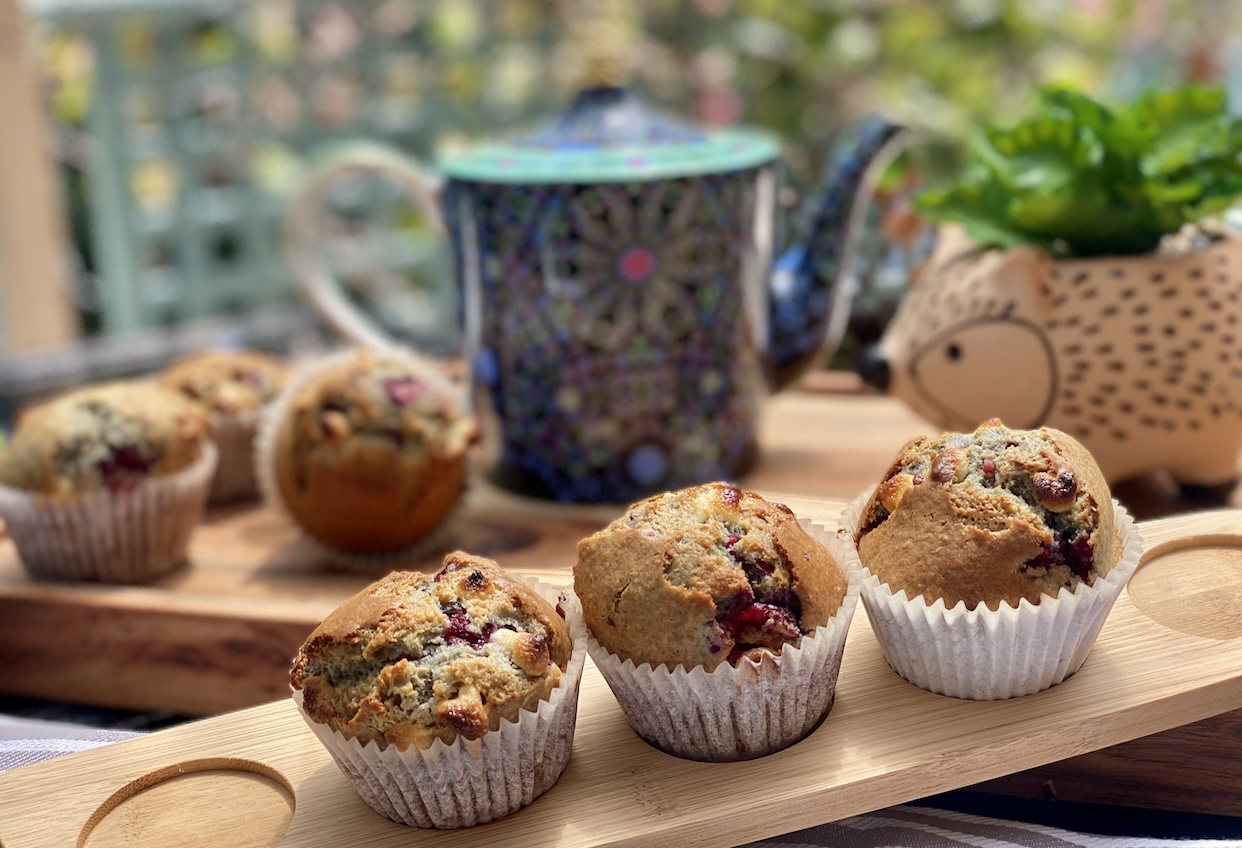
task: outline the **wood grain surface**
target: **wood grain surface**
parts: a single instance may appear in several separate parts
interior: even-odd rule
[[[997,702],[970,702],[930,694],[902,681],[885,663],[860,606],[849,635],[834,709],[810,737],[778,754],[743,763],[705,764],[681,760],[648,747],[631,731],[597,670],[587,663],[572,761],[555,787],[529,807],[498,822],[459,831],[415,831],[389,822],[366,808],[304,724],[289,698],[0,775],[0,845],[9,848],[61,845],[193,844],[193,833],[231,833],[253,835],[242,823],[253,820],[283,846],[508,846],[737,845],[1052,763],[1222,713],[1242,702],[1242,620],[1224,633],[1209,616],[1180,620],[1176,629],[1157,623],[1149,614],[1162,596],[1180,604],[1202,592],[1242,593],[1237,511],[1222,511],[1175,517],[1145,524],[1142,531],[1149,554],[1135,577],[1148,585],[1146,600],[1128,591],[1119,599],[1084,667],[1067,681],[1039,694]],[[838,501],[805,499],[797,507],[832,528]],[[1184,579],[1188,561],[1197,572],[1194,582]]]
[[[274,511],[259,505],[213,511],[194,534],[186,568],[146,585],[129,587],[37,583],[26,578],[11,542],[0,538],[0,694],[83,702],[100,706],[206,716],[283,696],[289,659],[313,627],[342,600],[393,567],[434,568],[445,549],[458,548],[497,559],[504,567],[553,579],[570,574],[578,540],[622,513],[623,505],[567,506],[519,497],[478,481],[447,526],[439,545],[419,560],[348,570],[328,562]],[[905,441],[928,431],[928,426],[896,400],[863,394],[803,392],[778,395],[766,406],[761,433],[762,457],[757,469],[741,481],[745,486],[789,499],[801,497],[847,500],[877,482]],[[1177,513],[1201,504],[1181,501],[1159,481],[1138,481],[1119,495],[1138,518]]]
[[[291,656],[314,626],[345,598],[394,567],[434,568],[446,549],[459,548],[496,559],[504,567],[553,580],[565,580],[575,560],[577,542],[622,513],[625,505],[567,506],[513,495],[477,480],[435,547],[421,559],[348,570],[328,561],[276,512],[260,505],[213,511],[195,532],[186,568],[146,585],[129,587],[38,583],[27,579],[11,543],[0,539],[0,647],[5,664],[0,693],[138,710],[169,710],[183,715],[206,716],[284,696]],[[765,492],[845,500],[877,481],[901,445],[926,427],[895,401],[858,395],[793,393],[775,397],[764,412],[761,463],[742,483]]]
[[[0,540],[0,694],[75,701],[94,705],[207,716],[285,698],[289,661],[308,632],[343,599],[388,570],[389,565],[351,571],[329,564],[281,516],[259,504],[212,512],[195,534],[187,567],[152,584],[132,587],[43,584],[28,580],[10,543]],[[1096,744],[1070,753],[1084,755],[982,787],[1008,794],[1120,803],[1242,815],[1242,698],[1230,694],[1201,715],[1181,714],[1164,726],[1142,731],[1157,734],[1105,751],[1082,754]],[[844,501],[876,482],[904,441],[931,429],[892,399],[842,392],[838,381],[812,381],[805,391],[778,395],[765,407],[760,466],[741,483],[785,501],[803,513],[831,520]],[[568,580],[577,541],[622,512],[622,505],[566,506],[520,498],[479,482],[450,521],[441,544],[493,557],[506,567],[554,580]],[[1236,505],[1237,495],[1225,493],[1218,502],[1186,501],[1168,480],[1154,478],[1117,485],[1113,492],[1140,518],[1199,515],[1203,507]],[[1152,614],[1227,623],[1236,620],[1242,596],[1228,594],[1230,556],[1216,555],[1225,569],[1215,603],[1233,603],[1214,616],[1195,615],[1203,598],[1173,596],[1181,606]],[[413,567],[434,567],[439,555],[430,553]],[[1168,629],[1168,621],[1150,625],[1156,634]]]

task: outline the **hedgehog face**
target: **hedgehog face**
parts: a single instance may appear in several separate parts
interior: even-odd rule
[[[1181,484],[1207,489],[1236,479],[1238,446],[1242,443],[1242,355],[1238,348],[1242,314],[1242,238],[1220,236],[1204,245],[1173,246],[1157,255],[1053,260],[1030,246],[1003,251],[978,249],[962,239],[944,239],[919,275],[877,349],[868,352],[858,369],[869,383],[890,393],[945,430],[967,431],[993,416],[1024,430],[1043,424],[1067,432],[1086,445],[1110,482],[1158,470],[1168,471]]]
[[[1045,420],[1055,394],[1056,376],[1053,351],[1040,328],[1019,320],[982,317],[951,326],[913,352],[905,369],[912,398],[907,401],[926,416],[952,430],[969,430],[992,418],[1015,422],[1013,426],[1025,429],[1037,427]]]
[[[1016,427],[1029,428],[1044,422],[1055,396],[1057,380],[1054,351],[1042,326],[1047,310],[1046,258],[1036,250],[1021,249],[1006,251],[970,251],[947,258],[942,254],[928,266],[936,270],[914,286],[880,342],[891,374],[889,393],[903,400],[923,416],[947,429],[970,430],[989,418],[999,418]]]

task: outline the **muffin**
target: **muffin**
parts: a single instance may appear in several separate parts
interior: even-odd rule
[[[933,692],[971,699],[1005,698],[1039,691],[1065,679],[1082,665],[1114,601],[1136,567],[1142,546],[1129,515],[1114,500],[1093,456],[1071,436],[1053,429],[1014,430],[993,419],[971,433],[950,433],[915,439],[904,446],[878,486],[850,506],[842,520],[864,573],[862,598],[888,663],[907,680]]]
[[[394,571],[342,604],[317,627],[299,651],[291,672],[291,685],[304,718],[363,799],[380,814],[409,825],[443,828],[469,826],[504,816],[532,802],[555,783],[568,762],[576,721],[577,698],[585,656],[585,630],[575,602],[552,586],[513,578],[492,561],[455,551],[435,575]]]
[[[174,392],[144,382],[117,382],[72,391],[22,413],[13,437],[0,458],[0,512],[27,571],[36,578],[114,582],[139,582],[170,570],[182,562],[191,533],[201,517],[216,458],[203,411]]]
[[[467,452],[476,435],[476,426],[455,386],[433,364],[403,353],[375,353],[359,349],[325,359],[294,378],[262,420],[258,442],[260,483],[269,499],[281,506],[307,535],[333,551],[363,555],[407,553],[442,523],[464,492],[467,478]]]
[[[656,747],[677,756],[708,761],[740,760],[768,754],[801,740],[819,724],[831,708],[843,649],[858,590],[838,563],[832,537],[802,525],[787,507],[725,483],[710,483],[656,496],[632,505],[624,516],[579,543],[573,581],[589,633],[589,651],[637,734]]]
[[[204,406],[208,416],[211,438],[219,453],[216,471],[209,492],[209,503],[219,503],[257,497],[258,489],[254,467],[254,439],[262,409],[278,395],[286,381],[286,367],[275,358],[257,351],[221,351],[204,352],[188,356],[173,363],[160,374],[159,383]]]

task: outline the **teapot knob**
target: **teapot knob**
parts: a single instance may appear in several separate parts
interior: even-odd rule
[[[641,26],[636,3],[631,0],[575,0],[565,7],[564,16],[573,41],[581,53],[582,68],[579,88],[588,89],[624,87],[629,81],[633,53]]]

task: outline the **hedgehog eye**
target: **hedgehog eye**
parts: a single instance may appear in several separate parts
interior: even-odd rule
[[[959,345],[955,343],[951,343],[945,347],[945,353],[947,358],[952,361],[958,361],[962,356],[962,351]]]

